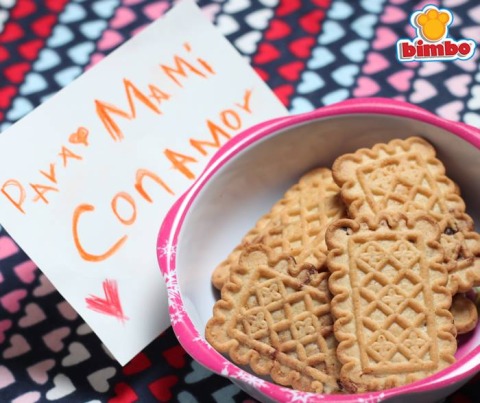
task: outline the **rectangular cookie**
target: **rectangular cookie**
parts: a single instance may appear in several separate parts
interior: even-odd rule
[[[298,264],[309,264],[317,268],[321,267],[325,262],[326,250],[324,235],[327,225],[337,219],[345,216],[344,207],[340,199],[338,186],[334,183],[331,171],[326,168],[317,168],[302,176],[297,184],[288,190],[284,197],[273,206],[270,212],[259,220],[254,228],[247,233],[241,242],[219,266],[214,271],[212,275],[212,282],[217,289],[221,289],[228,278],[228,274],[232,266],[236,264],[240,255],[247,245],[258,243],[271,247],[276,253],[285,253],[293,257]]]
[[[444,165],[436,157],[435,148],[423,139],[418,137],[411,137],[405,140],[395,139],[386,144],[377,144],[370,149],[364,148],[350,154],[346,154],[336,159],[332,168],[334,180],[341,189],[341,196],[347,207],[349,217],[354,218],[360,215],[374,215],[382,211],[398,211],[406,213],[418,211],[426,211],[437,220],[443,233],[442,245],[454,253],[446,255],[446,259],[451,275],[448,287],[452,293],[467,291],[480,282],[480,235],[474,232],[473,220],[465,212],[465,204],[460,195],[459,187],[446,176]]]
[[[448,274],[443,261],[443,250],[439,244],[440,230],[434,218],[424,213],[407,216],[403,213],[383,212],[376,216],[359,216],[356,220],[346,219],[338,220],[329,227],[326,234],[326,242],[329,250],[328,265],[330,271],[329,288],[333,295],[331,303],[332,311],[335,320],[334,331],[338,341],[337,356],[341,364],[340,382],[344,389],[351,393],[381,390],[406,384],[431,375],[453,363],[456,350],[456,332],[449,309],[452,301],[451,295],[446,288]]]
[[[237,265],[232,266],[229,280],[221,290],[221,299],[214,305],[213,316],[207,324],[205,335],[207,340],[217,351],[229,355],[234,362],[241,365],[248,365],[257,375],[268,375],[277,383],[299,390],[320,393],[330,393],[338,391],[337,377],[338,373],[338,362],[336,358],[336,342],[333,332],[330,310],[330,298],[327,286],[328,271],[324,270],[295,270],[294,260],[288,255],[277,255],[269,248],[260,244],[245,247]]]

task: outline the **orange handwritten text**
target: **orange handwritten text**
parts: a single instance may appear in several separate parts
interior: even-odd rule
[[[209,153],[206,147],[217,150],[222,144],[221,138],[224,139],[223,143],[232,137],[240,130],[245,127],[245,116],[252,114],[251,103],[252,90],[246,90],[243,96],[242,102],[236,103],[233,107],[225,109],[219,112],[217,119],[207,119],[205,123],[206,127],[207,138],[200,139],[196,138],[189,138],[189,144],[193,147],[194,152],[198,152],[203,156],[208,156]],[[198,163],[198,159],[193,155],[189,155],[169,149],[165,149],[164,154],[171,163],[173,169],[177,170],[187,178],[191,180],[196,177],[192,169],[193,164]]]
[[[141,89],[125,77],[123,83],[126,99],[128,106],[119,107],[115,104],[96,99],[95,101],[95,110],[98,117],[110,136],[115,141],[122,141],[125,137],[123,131],[118,122],[119,119],[130,121],[137,119],[136,102],[142,105],[149,111],[157,115],[163,114],[159,106],[164,102],[167,101],[172,97],[171,93],[161,88],[156,84],[150,83],[146,86],[149,90]],[[173,59],[171,63],[161,63],[159,67],[167,86],[169,84],[174,84],[175,87],[184,88],[184,84],[193,77],[198,77],[203,79],[207,79],[211,76],[216,74],[211,65],[203,59],[192,54],[192,48],[187,42],[184,46],[185,55],[177,54],[173,55]]]
[[[20,180],[11,178],[5,181],[0,189],[1,194],[19,211],[23,214],[26,214],[24,204],[28,201],[38,202],[39,200],[48,205],[50,192],[59,193],[57,173],[57,162],[50,162],[47,170],[38,169],[38,173],[44,177],[29,183],[27,188]],[[69,160],[74,160],[81,161],[83,157],[66,146],[62,145],[58,154],[56,157],[60,159],[60,163],[65,171],[72,162]],[[89,147],[88,139],[89,131],[84,127],[80,126],[75,132],[69,135],[68,142],[73,145]],[[27,193],[28,188],[33,194]]]
[[[80,235],[80,221],[86,213],[95,213],[95,206],[85,203],[77,206],[74,210],[72,218],[72,233],[74,244],[81,258],[90,262],[99,262],[107,259],[114,255],[125,243],[129,235],[123,234],[110,246],[105,248],[104,252],[98,254],[87,251],[81,239],[88,239],[88,234],[83,238]],[[133,196],[128,192],[120,191],[114,195],[111,200],[110,207],[114,217],[121,225],[126,226],[133,225],[137,219],[137,202]],[[138,169],[135,175],[135,181],[134,188],[140,197],[148,203],[154,202],[151,196],[145,189],[144,184],[144,179],[149,178],[161,188],[173,197],[174,193],[158,175],[146,169]],[[122,204],[123,208],[119,206]]]

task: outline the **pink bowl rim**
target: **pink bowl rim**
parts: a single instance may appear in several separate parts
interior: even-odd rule
[[[480,150],[480,130],[460,122],[455,122],[441,118],[417,106],[401,101],[383,98],[357,98],[320,108],[307,113],[273,119],[256,125],[240,133],[218,150],[202,173],[188,190],[179,198],[166,215],[159,232],[157,243],[157,257],[160,268],[166,282],[170,315],[173,329],[180,343],[189,354],[202,365],[216,373],[247,384],[263,393],[266,397],[279,401],[298,399],[302,401],[327,401],[333,397],[335,402],[376,402],[402,394],[426,392],[446,387],[472,377],[480,370],[480,345],[452,365],[436,374],[411,384],[378,392],[350,395],[329,395],[295,391],[263,380],[243,370],[214,350],[198,332],[184,308],[176,273],[176,245],[185,218],[191,205],[199,193],[212,176],[226,163],[251,144],[290,128],[310,121],[343,115],[374,114],[413,119],[438,127],[462,138]],[[464,367],[468,369],[458,374]],[[454,371],[457,375],[449,376]]]

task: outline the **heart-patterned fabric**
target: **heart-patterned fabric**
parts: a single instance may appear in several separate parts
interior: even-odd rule
[[[480,6],[477,0],[273,0],[199,0],[205,14],[247,59],[292,113],[304,112],[352,97],[384,96],[409,101],[447,118],[480,126],[480,72],[477,52],[471,60],[459,62],[399,63],[395,53],[396,40],[414,35],[408,20],[413,10],[431,4],[449,8],[455,14],[450,36],[480,41]],[[171,329],[162,334],[124,368],[120,367],[89,328],[4,230],[0,228],[0,401],[22,403],[45,401],[68,402],[147,402],[151,401],[208,402],[253,402],[251,398],[225,379],[209,372],[191,359],[179,345]],[[0,0],[0,132],[25,115],[144,27],[170,9],[173,0]],[[478,377],[446,400],[450,402],[480,402],[480,378]]]

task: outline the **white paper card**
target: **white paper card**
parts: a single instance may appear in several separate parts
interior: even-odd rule
[[[175,200],[190,186],[219,146],[247,127],[270,118],[286,115],[287,111],[241,56],[203,15],[194,3],[187,1],[180,3],[163,18],[155,22],[28,116],[0,135],[0,222],[91,327],[121,364],[126,363],[169,326],[165,286],[156,259],[156,239],[162,219]]]

